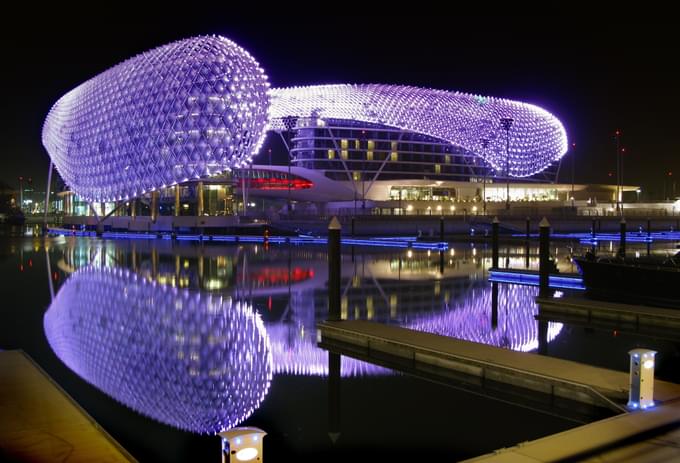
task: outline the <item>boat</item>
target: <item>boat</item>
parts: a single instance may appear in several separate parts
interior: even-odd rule
[[[633,304],[647,305],[680,309],[680,251],[673,256],[665,257],[650,256],[637,258],[607,257],[598,257],[589,252],[582,257],[573,257],[574,261],[582,275],[587,297],[595,299]]]

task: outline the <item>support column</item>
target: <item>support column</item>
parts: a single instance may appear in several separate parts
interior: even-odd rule
[[[174,189],[174,216],[176,217],[180,215],[180,186],[175,184]]]
[[[203,182],[198,182],[196,192],[197,190],[196,196],[197,194],[197,215],[199,216],[203,216],[204,210],[203,186]]]
[[[51,160],[50,161],[46,191],[44,210],[43,231],[45,234],[47,231],[47,219],[50,202],[51,187],[52,179],[53,164]],[[22,204],[19,206],[21,207],[24,205]]]
[[[151,209],[150,213],[152,222],[154,222],[157,220],[159,211],[158,209],[159,205],[159,191],[152,191],[151,194]]]

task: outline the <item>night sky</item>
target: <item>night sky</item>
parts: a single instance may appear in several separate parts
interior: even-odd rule
[[[551,17],[424,16],[368,16],[359,12],[351,16],[262,16],[261,12],[248,14],[182,13],[175,18],[147,15],[133,23],[118,21],[103,12],[95,18],[68,16],[19,19],[12,30],[4,29],[2,127],[0,180],[16,187],[18,175],[31,176],[42,191],[49,160],[40,140],[42,122],[51,105],[65,92],[130,56],[177,39],[200,34],[222,34],[249,50],[269,75],[272,86],[324,83],[376,83],[407,84],[509,98],[538,104],[556,115],[566,126],[570,144],[576,142],[576,183],[616,182],[614,131],[620,127],[625,148],[624,175],[625,184],[642,184],[644,192],[661,194],[664,183],[680,176],[680,115],[680,67],[677,62],[679,40],[674,26],[643,18],[594,18],[589,21]],[[571,153],[563,161],[560,182],[571,183]],[[281,158],[279,143],[271,143],[275,158]]]

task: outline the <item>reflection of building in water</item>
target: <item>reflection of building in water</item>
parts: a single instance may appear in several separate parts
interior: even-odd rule
[[[499,304],[496,327],[492,323],[492,286],[473,289],[445,310],[435,315],[430,315],[410,322],[407,327],[415,330],[428,332],[495,346],[508,348],[513,350],[527,352],[538,348],[538,334],[535,316],[538,312],[534,302],[538,292],[538,287],[503,284],[498,287],[498,296]],[[550,322],[548,326],[547,340],[552,341],[562,329],[563,324]]]
[[[169,425],[198,433],[214,433],[235,426],[251,415],[267,394],[272,376],[272,361],[270,343],[261,319],[248,304],[223,297],[196,293],[148,282],[133,273],[120,269],[99,269],[86,267],[74,273],[62,287],[45,315],[44,326],[48,342],[58,357],[78,375],[120,402],[141,413]]]
[[[328,370],[328,354],[316,346],[316,323],[327,318],[327,257],[325,247],[273,246],[265,250],[261,245],[241,246],[210,245],[206,246],[113,242],[104,249],[70,254],[90,257],[96,263],[103,264],[101,255],[106,254],[105,265],[125,265],[135,269],[141,278],[161,284],[183,286],[245,300],[261,313],[271,342],[274,373],[313,375],[326,375]],[[496,324],[492,324],[491,289],[484,273],[487,251],[466,245],[462,248],[451,249],[441,255],[435,252],[408,250],[356,250],[343,256],[341,283],[341,310],[343,319],[362,319],[420,329],[458,338],[521,350],[530,350],[536,347],[535,288],[501,285]],[[352,359],[342,358],[342,376],[383,373],[387,370]],[[557,335],[560,326],[550,326],[549,340]],[[521,252],[521,248],[509,248],[509,256]]]

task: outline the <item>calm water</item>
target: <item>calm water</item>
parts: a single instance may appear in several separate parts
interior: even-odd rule
[[[324,246],[251,245],[247,246],[71,238],[33,238],[27,231],[2,229],[0,239],[0,265],[3,277],[0,316],[0,349],[24,349],[98,421],[135,456],[143,461],[220,461],[219,439],[209,434],[239,424],[265,429],[265,456],[268,461],[356,458],[368,454],[399,460],[412,456],[445,456],[450,460],[469,457],[576,426],[577,422],[462,391],[349,358],[342,357],[340,438],[334,445],[328,435],[328,352],[317,348],[315,324],[326,317],[327,260]],[[345,318],[378,321],[522,351],[535,351],[538,343],[534,287],[500,284],[496,319],[492,317],[491,286],[487,281],[490,252],[484,245],[458,244],[442,255],[428,251],[344,249],[342,269],[342,311]],[[628,365],[627,350],[640,345],[659,350],[656,376],[677,381],[680,362],[677,343],[625,335],[616,332],[551,323],[548,330],[548,354],[625,371]],[[501,248],[501,264],[516,268],[537,267],[537,249],[519,245]],[[583,250],[559,244],[552,250],[562,271],[573,271],[568,254]],[[653,249],[657,253],[674,252],[673,245]],[[600,252],[611,252],[606,243]]]

